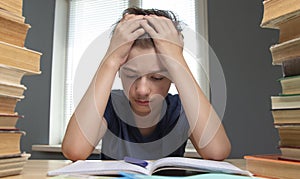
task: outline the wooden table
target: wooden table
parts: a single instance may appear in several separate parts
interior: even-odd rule
[[[6,179],[39,179],[50,178],[52,177],[47,177],[47,172],[51,170],[57,169],[67,165],[71,163],[71,161],[67,160],[28,160],[25,165],[24,168],[24,169],[20,175],[18,175],[7,177],[3,177]],[[229,162],[238,167],[245,170],[245,160],[241,159],[228,159],[227,162]]]

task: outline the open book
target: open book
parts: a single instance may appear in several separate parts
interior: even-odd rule
[[[198,159],[179,157],[167,157],[153,161],[147,161],[148,165],[145,167],[143,167],[123,161],[110,161],[88,160],[80,160],[73,163],[69,165],[59,169],[50,171],[48,173],[49,176],[62,175],[76,174],[89,175],[118,175],[122,172],[149,175],[155,174],[156,172],[166,170],[180,170],[200,172],[204,172],[223,173],[244,175],[251,176],[252,174],[248,171],[242,170],[235,166],[227,162],[214,161],[210,160]]]

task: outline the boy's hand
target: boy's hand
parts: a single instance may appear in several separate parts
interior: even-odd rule
[[[172,21],[169,19],[165,17],[153,15],[148,15],[150,16],[144,16],[144,19],[148,20],[147,21],[143,21],[142,20],[141,25],[149,35],[153,38],[157,52],[160,54],[165,55],[171,58],[176,59],[178,58],[175,58],[181,55],[182,57],[183,47],[183,37],[181,33],[177,31]]]
[[[119,67],[125,63],[132,45],[137,38],[145,33],[145,30],[140,26],[141,22],[146,21],[142,19],[145,16],[139,15],[128,14],[123,17],[123,18],[118,24],[116,27],[111,39],[110,43],[106,56],[112,56],[112,58]]]

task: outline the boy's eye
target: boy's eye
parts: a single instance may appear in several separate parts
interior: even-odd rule
[[[126,78],[138,78],[138,76],[136,75],[125,75]]]
[[[159,80],[157,81],[162,80],[164,79],[164,76],[158,75],[153,75],[152,74],[151,79],[155,80]]]

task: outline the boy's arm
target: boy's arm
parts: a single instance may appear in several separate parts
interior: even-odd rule
[[[86,92],[74,112],[70,120],[63,140],[62,147],[63,154],[69,159],[74,161],[76,160],[85,159],[90,155],[105,133],[107,128],[107,122],[103,117],[112,86],[117,72],[121,66],[126,62],[128,54],[133,43],[138,37],[145,33],[144,29],[140,28],[140,23],[142,20],[142,16],[126,15],[117,26],[111,39],[110,45],[104,58]]]
[[[191,128],[191,133],[190,138],[197,151],[202,157],[207,159],[222,160],[228,156],[231,149],[231,145],[221,122],[221,121],[213,108],[200,88],[187,65],[183,56],[183,40],[181,34],[177,32],[171,20],[163,17],[153,16],[146,16],[147,21],[141,24],[154,40],[155,46],[157,53],[161,54],[162,63],[167,69],[171,79],[174,82],[180,96],[180,98]]]

